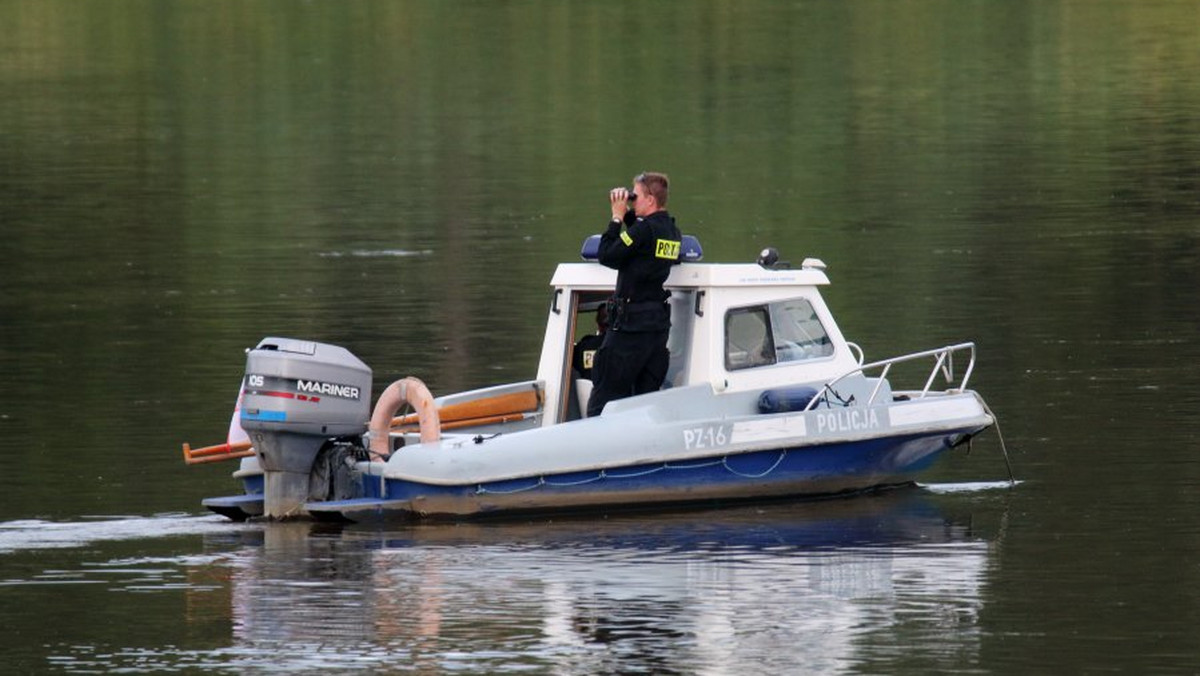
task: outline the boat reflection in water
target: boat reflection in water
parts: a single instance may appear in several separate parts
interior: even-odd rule
[[[990,537],[967,516],[949,517],[939,505],[949,499],[916,490],[903,490],[870,497],[814,503],[771,504],[708,511],[569,521],[416,526],[398,532],[296,523],[213,537],[211,544],[227,549],[231,537],[262,538],[234,549],[231,597],[235,643],[242,661],[261,649],[272,664],[301,668],[393,665],[396,669],[461,668],[489,671],[546,668],[575,673],[641,668],[657,672],[724,673],[749,666],[759,672],[834,669],[865,662],[877,668],[901,658],[906,665],[921,664],[921,645],[928,645],[930,665],[972,663],[978,649],[978,619],[983,585],[995,532]]]

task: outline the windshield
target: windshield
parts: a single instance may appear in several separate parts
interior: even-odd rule
[[[728,371],[826,357],[833,355],[833,345],[810,302],[802,297],[768,304],[732,309],[727,312],[725,321],[726,333],[725,365]]]

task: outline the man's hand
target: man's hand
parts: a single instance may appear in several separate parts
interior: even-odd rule
[[[628,202],[629,192],[627,188],[621,187],[610,190],[610,199],[613,220],[623,221],[628,207]]]

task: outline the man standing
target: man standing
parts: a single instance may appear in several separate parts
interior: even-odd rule
[[[599,246],[599,262],[618,271],[615,293],[609,302],[609,328],[593,363],[593,391],[588,403],[588,417],[599,415],[607,401],[658,390],[664,381],[669,363],[669,353],[666,346],[670,325],[669,293],[663,287],[672,266],[679,263],[681,235],[673,217],[665,210],[668,198],[668,177],[664,174],[647,172],[634,177],[634,189],[616,188],[610,191],[612,218]]]

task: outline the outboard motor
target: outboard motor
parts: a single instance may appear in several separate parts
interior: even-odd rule
[[[370,413],[372,370],[343,347],[315,342],[283,338],[266,338],[247,353],[240,423],[249,436],[265,474],[264,515],[274,518],[301,516],[301,507],[309,495],[310,476],[316,456],[327,441],[341,437],[361,437],[367,429]]]

